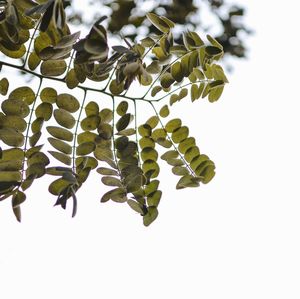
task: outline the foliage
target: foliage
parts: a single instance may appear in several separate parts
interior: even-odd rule
[[[111,17],[108,23],[108,31],[115,35],[121,32],[124,36],[132,39],[136,39],[142,27],[145,32],[160,34],[155,26],[149,26],[145,25],[145,12],[149,12],[157,14],[162,14],[169,19],[179,25],[180,30],[174,32],[174,38],[176,42],[181,43],[182,39],[181,32],[188,28],[192,31],[200,29],[208,33],[214,32],[214,35],[217,41],[222,44],[224,52],[227,56],[236,57],[245,57],[247,50],[242,37],[244,35],[251,34],[251,32],[244,23],[244,15],[245,11],[242,6],[225,0],[166,0],[162,1],[152,0],[148,1],[132,0],[119,0],[115,1],[109,0],[104,1],[94,0],[89,0],[90,6],[99,8],[90,10],[86,17],[82,10],[77,8],[74,4],[77,0],[69,0],[64,3],[68,8],[67,12],[72,24],[92,24],[91,14],[94,14],[94,18],[99,18],[99,12],[104,10],[107,15]],[[208,24],[208,19],[213,20]]]
[[[148,21],[159,30],[159,34],[148,36],[135,43],[125,39],[123,45],[108,46],[108,36],[104,26],[105,16],[98,19],[85,37],[80,37],[80,32],[71,33],[62,0],[54,0],[35,2],[31,0],[1,1],[0,28],[0,50],[4,56],[0,62],[1,68],[17,69],[34,76],[40,82],[33,88],[26,86],[11,88],[14,80],[12,76],[0,80],[1,105],[0,120],[0,201],[11,197],[13,211],[17,219],[21,220],[20,206],[26,199],[25,191],[38,179],[46,175],[54,178],[49,186],[49,192],[57,197],[56,204],[65,209],[69,199],[73,202],[72,217],[76,215],[77,204],[76,193],[93,170],[102,176],[100,181],[110,189],[101,197],[101,202],[111,201],[128,204],[133,210],[142,215],[146,227],[156,219],[162,193],[159,188],[159,158],[171,166],[173,174],[179,177],[176,188],[197,187],[201,183],[207,184],[215,175],[215,166],[208,156],[201,153],[194,138],[189,135],[189,130],[180,119],[170,117],[170,106],[190,96],[192,102],[205,97],[211,102],[217,101],[220,97],[227,80],[221,66],[216,63],[223,55],[222,45],[208,34],[206,44],[195,31],[184,32],[181,45],[174,41],[172,30],[175,25],[170,19],[151,13],[147,14]],[[154,113],[140,124],[137,120],[137,105],[148,104]],[[146,88],[142,97],[128,95],[128,91],[135,85],[135,81]],[[58,83],[68,88],[67,92],[61,92]],[[111,106],[105,106],[102,97],[108,98]],[[96,93],[99,98],[89,100],[91,93]],[[22,58],[22,65],[10,61]],[[159,110],[156,106],[167,100]],[[84,97],[77,98],[81,91]],[[96,87],[89,86],[93,81]]]

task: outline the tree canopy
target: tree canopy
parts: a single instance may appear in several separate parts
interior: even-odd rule
[[[113,7],[111,17],[99,16],[91,25],[86,35],[82,35],[79,31],[71,32],[72,24],[78,18],[75,7],[68,12],[69,3],[58,0],[41,1],[23,0],[0,1],[0,64],[1,68],[0,89],[1,98],[0,129],[0,201],[11,198],[12,208],[17,220],[21,221],[21,207],[32,184],[45,175],[53,178],[48,191],[56,197],[55,204],[65,209],[68,201],[73,203],[72,217],[76,215],[77,205],[76,191],[86,182],[92,172],[99,173],[104,186],[109,189],[102,194],[101,202],[113,201],[126,204],[142,216],[144,225],[148,226],[157,218],[159,205],[162,195],[159,185],[160,164],[164,162],[170,166],[173,174],[178,177],[177,190],[208,183],[215,176],[215,165],[209,157],[201,152],[195,139],[189,133],[189,129],[180,118],[171,117],[171,107],[181,101],[194,102],[202,98],[214,103],[219,99],[228,81],[222,67],[218,62],[224,55],[223,43],[207,34],[205,40],[194,30],[176,31],[177,23],[185,25],[188,11],[181,11],[183,2],[189,11],[197,10],[192,1],[176,1],[173,6],[161,5],[165,14],[146,13],[139,21],[129,18],[134,7],[140,1],[108,1],[106,5]],[[16,87],[14,74],[6,71],[14,69],[31,75],[31,87],[25,84]],[[121,40],[113,37],[126,24],[133,23],[137,32],[123,35]],[[137,108],[141,105],[148,105],[152,112],[148,115]],[[143,23],[151,34],[138,32]],[[218,7],[217,1],[209,1],[212,6]],[[151,10],[159,13],[157,5]],[[143,91],[138,96],[137,90]]]

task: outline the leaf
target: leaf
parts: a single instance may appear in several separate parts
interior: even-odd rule
[[[41,136],[41,132],[38,132],[34,134],[29,138],[29,143],[31,147],[34,147],[39,140]]]
[[[119,113],[117,114],[121,116],[125,115],[128,109],[128,102],[124,101],[123,101],[121,102],[120,102],[116,109],[116,112]]]
[[[72,153],[72,149],[71,145],[61,140],[50,137],[49,136],[48,140],[51,145],[57,150],[68,155],[70,155]]]
[[[162,87],[165,88],[169,88],[175,81],[175,80],[170,73],[164,73],[160,78],[160,82]]]
[[[207,55],[212,57],[220,54],[223,52],[222,49],[218,48],[220,47],[210,46],[206,46],[205,49],[205,51]]]
[[[199,155],[200,155],[200,152],[198,146],[193,146],[191,147],[185,152],[184,157],[187,162],[191,162],[193,159]]]
[[[125,202],[127,201],[126,194],[127,194],[125,189],[123,188],[116,188],[114,189],[109,191],[102,196],[101,201],[101,202],[105,202],[111,199],[112,200],[116,202]]]
[[[1,161],[21,160],[23,160],[25,156],[23,150],[18,148],[12,148],[10,149],[2,150],[2,154]]]
[[[52,104],[45,102],[43,102],[36,108],[35,113],[36,117],[44,120],[47,121],[52,117],[53,108]]]
[[[152,61],[146,68],[146,71],[151,74],[159,74],[161,72],[162,68],[158,61],[156,60]]]
[[[116,80],[112,80],[109,86],[110,91],[113,95],[117,95],[121,94],[124,90],[124,85],[123,83],[119,84],[118,85]]]
[[[4,78],[0,80],[0,94],[5,96],[7,94],[9,86],[9,82],[7,78]]]
[[[151,96],[154,97],[155,97],[157,93],[159,93],[162,89],[162,87],[160,86],[156,86],[152,88],[151,92]]]
[[[75,113],[80,107],[80,105],[77,99],[73,96],[69,94],[63,93],[64,94],[59,94],[57,98],[57,105],[58,107],[66,110],[71,113]]]
[[[102,109],[99,113],[100,119],[101,117],[101,122],[111,123],[110,122],[112,121],[113,117],[113,112],[109,109],[106,108]]]
[[[147,148],[142,149],[141,153],[140,153],[142,161],[151,160],[156,161],[158,157],[158,153],[157,152],[154,148],[150,147],[145,147]]]
[[[71,158],[67,155],[63,153],[54,151],[48,151],[51,155],[59,161],[67,165],[71,165]]]
[[[161,109],[159,113],[161,117],[165,118],[166,117],[168,116],[170,112],[168,106],[169,105],[164,105]]]
[[[163,160],[166,160],[174,158],[177,158],[179,154],[178,153],[178,152],[174,150],[170,150],[166,152],[161,156],[162,161]]]
[[[126,136],[130,136],[135,134],[136,132],[136,130],[132,128],[127,128],[129,129],[125,129],[121,131],[119,131],[116,135]]]
[[[165,23],[167,22],[158,16],[152,13],[147,13],[146,16],[151,23],[158,29],[162,32],[166,33],[169,32],[171,23]]]
[[[176,186],[176,189],[182,189],[188,187],[197,187],[199,186],[199,182],[197,182],[193,176],[188,174],[182,177],[181,177]]]
[[[85,112],[87,117],[90,116],[98,116],[99,114],[99,106],[96,102],[92,101],[90,101],[86,106],[85,108]]]
[[[48,189],[50,193],[57,196],[61,194],[71,183],[64,179],[60,178],[54,181],[50,184]]]
[[[99,167],[97,170],[98,173],[102,175],[118,176],[119,175],[117,171],[116,170],[104,167]]]
[[[143,210],[140,204],[137,202],[131,199],[128,199],[127,202],[128,205],[135,211],[140,214],[143,214]]]
[[[129,113],[128,113],[124,115],[120,118],[116,124],[116,128],[118,132],[124,130],[128,126],[132,119],[132,115]]]
[[[146,123],[147,124],[153,129],[156,127],[159,122],[159,118],[157,116],[153,116],[149,118]]]
[[[80,124],[82,129],[82,130],[87,131],[92,131],[99,127],[100,121],[100,117],[97,115],[91,115],[82,120]]]
[[[52,104],[54,104],[56,102],[57,98],[57,93],[55,89],[50,87],[46,87],[41,91],[40,96],[42,102],[46,102]]]
[[[186,167],[180,166],[174,166],[172,169],[172,173],[176,175],[183,176],[188,175],[189,173],[188,169]]]
[[[183,154],[185,154],[187,150],[193,146],[197,145],[196,144],[195,142],[195,138],[193,137],[189,137],[185,139],[186,140],[181,141],[178,147],[178,150]]]
[[[22,180],[22,177],[20,171],[6,171],[4,172],[0,171],[0,181],[1,183],[8,182],[18,182]]]
[[[188,137],[189,131],[188,127],[184,126],[181,127],[174,130],[171,137],[172,139],[175,143],[179,143],[186,139]]]
[[[182,123],[180,119],[178,118],[174,119],[173,119],[168,122],[165,126],[165,128],[168,133],[172,133],[173,132],[177,129],[181,127]]]
[[[148,137],[141,137],[143,138],[139,139],[139,144],[142,149],[147,147],[151,147],[153,148],[155,147],[155,143],[152,138]]]
[[[91,153],[95,150],[96,146],[94,142],[84,142],[86,143],[81,143],[81,144],[77,146],[76,151],[76,155],[87,155]]]
[[[4,100],[1,105],[2,111],[7,115],[17,115],[23,117],[21,118],[25,118],[29,114],[30,110],[27,104],[21,100],[19,99],[6,99],[8,100]]]
[[[24,137],[21,133],[16,130],[12,128],[1,128],[0,131],[0,140],[1,140],[6,144],[10,146],[19,147],[23,146],[24,142]]]
[[[67,74],[65,79],[67,86],[69,89],[73,89],[78,86],[79,82],[78,77],[77,79],[76,73],[74,69],[71,69]]]
[[[145,226],[149,226],[157,217],[158,216],[158,212],[157,208],[153,206],[154,207],[148,207],[147,212],[143,217],[143,222]]]
[[[109,186],[113,186],[122,187],[122,184],[120,180],[114,177],[109,176],[105,176],[101,178],[102,183],[105,185]]]
[[[28,68],[32,71],[33,71],[38,67],[41,62],[41,60],[37,54],[35,53],[37,52],[34,52],[30,53],[28,60]]]
[[[41,65],[41,73],[43,76],[56,77],[61,75],[66,71],[67,67],[65,60],[46,60],[48,61],[43,61]]]
[[[155,191],[147,196],[147,202],[148,206],[157,207],[159,204],[162,194],[163,193],[159,190]]]
[[[59,108],[61,109],[55,109],[54,112],[54,117],[58,124],[68,129],[72,129],[74,126],[76,122],[75,118],[66,110],[64,109]]]
[[[49,126],[46,128],[49,133],[54,137],[58,139],[64,140],[67,141],[72,141],[73,139],[73,135],[69,130],[62,128],[53,126]]]
[[[192,102],[193,102],[199,98],[200,97],[199,90],[197,84],[192,84],[191,89],[191,98]]]
[[[178,61],[172,65],[171,68],[171,74],[172,76],[177,82],[181,82],[183,80],[184,76],[183,70],[180,62]]]
[[[44,119],[42,118],[37,118],[32,122],[31,127],[32,133],[38,133],[40,132],[42,128],[44,123]]]
[[[0,45],[0,52],[1,52],[7,56],[11,58],[18,59],[18,58],[22,58],[26,52],[26,48],[23,44],[18,50],[12,51],[14,50],[9,50],[6,48],[1,44]]]
[[[6,127],[10,128],[15,129],[20,132],[24,132],[25,131],[27,127],[27,123],[24,119],[19,116],[15,115],[8,115],[2,118],[4,119],[1,119],[0,117],[0,126]]]

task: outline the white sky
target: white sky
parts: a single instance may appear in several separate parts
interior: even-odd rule
[[[9,200],[0,204],[0,298],[10,299],[23,298],[37,299],[68,298],[142,299],[163,298],[215,299],[226,298],[235,299],[300,298],[300,244],[299,240],[300,220],[299,184],[300,152],[299,133],[300,129],[298,88],[299,82],[298,62],[299,30],[297,24],[300,5],[297,1],[255,1],[248,3],[247,22],[257,33],[247,41],[251,50],[248,61],[236,62],[234,72],[230,77],[230,84],[219,102],[211,104],[204,101],[189,105],[181,103],[174,106],[173,116],[180,115],[198,141],[201,150],[212,158],[217,166],[217,175],[211,183],[196,189],[175,191],[175,179],[171,178],[168,166],[161,176],[164,195],[160,205],[160,216],[148,229],[143,226],[140,217],[126,206],[112,203],[100,204],[99,199],[103,189],[97,176],[91,184],[82,188],[78,194],[79,206],[78,215],[73,219],[69,218],[71,212],[52,207],[55,199],[44,191],[49,183],[40,181],[22,206],[23,224],[17,223],[12,214]]]

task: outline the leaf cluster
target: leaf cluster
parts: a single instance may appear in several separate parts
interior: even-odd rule
[[[148,36],[136,44],[124,39],[124,45],[109,46],[107,32],[102,24],[106,17],[98,19],[85,37],[80,38],[80,32],[71,33],[66,18],[63,2],[59,0],[41,1],[37,3],[30,0],[8,1],[3,7],[0,20],[0,50],[5,58],[0,63],[3,68],[15,68],[31,74],[39,80],[39,84],[34,88],[27,86],[11,88],[13,77],[0,79],[1,108],[0,122],[0,201],[11,197],[13,211],[17,219],[21,220],[21,205],[26,199],[27,191],[36,180],[44,176],[52,177],[48,191],[57,198],[55,204],[65,209],[70,200],[73,206],[72,216],[76,215],[77,207],[76,193],[94,170],[101,176],[101,183],[108,189],[101,197],[101,202],[127,203],[129,207],[141,215],[145,226],[149,225],[158,217],[158,208],[162,195],[159,178],[161,162],[166,162],[174,175],[178,176],[177,189],[197,186],[208,183],[215,176],[215,166],[208,156],[201,153],[196,141],[189,133],[189,128],[182,124],[181,118],[170,118],[170,107],[188,96],[192,102],[205,97],[212,103],[219,99],[228,80],[218,62],[224,54],[222,45],[211,36],[207,36],[208,43],[204,42],[195,31],[184,32],[181,45],[174,40],[172,32],[175,23],[168,18],[151,13],[147,14],[148,21],[159,30],[159,34]],[[143,97],[126,95],[135,81],[146,88]],[[137,115],[144,117],[137,109],[141,104],[150,106],[153,111],[152,117],[138,121]],[[60,82],[68,88],[68,92],[61,92],[51,83]],[[23,58],[22,66],[9,62],[9,58]],[[101,88],[89,87],[88,82],[102,83]],[[104,105],[101,97],[109,98],[111,105]],[[99,97],[93,100],[89,99],[91,92],[96,92]],[[79,99],[77,91],[83,92],[83,98]]]

